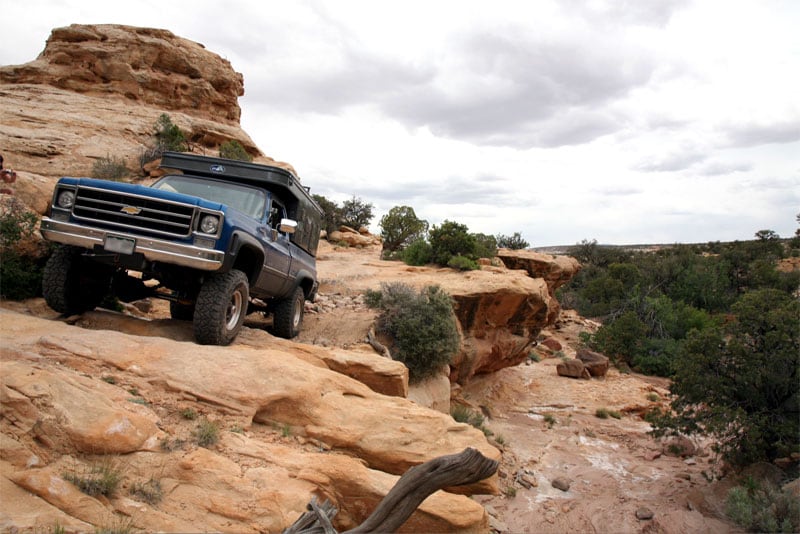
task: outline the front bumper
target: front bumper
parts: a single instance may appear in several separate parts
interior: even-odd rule
[[[208,271],[216,271],[222,267],[225,256],[224,252],[182,243],[178,243],[131,234],[88,227],[66,222],[56,221],[48,217],[44,217],[41,222],[41,232],[44,238],[54,242],[91,249],[98,245],[104,246],[107,236],[135,240],[134,252],[142,254],[148,260],[183,266]]]

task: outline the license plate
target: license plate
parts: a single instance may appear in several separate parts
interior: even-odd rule
[[[106,251],[129,255],[134,253],[135,240],[133,239],[110,236],[106,236],[104,247]]]

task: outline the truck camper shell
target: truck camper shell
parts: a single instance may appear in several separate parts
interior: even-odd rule
[[[268,190],[285,204],[289,217],[299,223],[296,231],[290,235],[291,241],[314,257],[317,251],[321,225],[322,211],[311,195],[308,188],[302,185],[297,177],[288,170],[278,167],[221,158],[174,152],[163,152],[160,168],[181,171],[184,175],[210,178],[237,183],[246,183]]]

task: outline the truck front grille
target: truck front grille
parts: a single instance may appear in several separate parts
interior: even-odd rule
[[[195,210],[194,206],[112,191],[79,186],[72,212],[77,219],[94,222],[126,229],[173,237],[188,237],[191,233]]]

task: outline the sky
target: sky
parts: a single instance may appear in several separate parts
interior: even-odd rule
[[[770,229],[787,238],[797,230],[800,201],[800,4],[795,0],[628,0],[433,1],[303,0],[156,1],[30,0],[5,3],[0,65],[27,63],[41,52],[52,29],[73,24],[120,24],[167,29],[227,59],[244,78],[245,95],[239,99],[242,127],[266,155],[292,164],[311,191],[340,203],[354,197],[374,205],[373,231],[379,232],[379,219],[394,206],[411,206],[420,218],[437,225],[447,220],[465,224],[471,232],[505,236],[518,232],[533,246],[571,245],[586,239],[605,244],[690,243],[752,239],[757,230]]]

